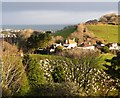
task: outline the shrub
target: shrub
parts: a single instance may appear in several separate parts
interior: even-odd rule
[[[62,52],[63,48],[62,46],[57,46],[59,47],[56,47],[55,51],[56,53],[61,52]]]
[[[101,48],[101,52],[108,53],[110,52],[109,48],[106,46],[105,46]]]
[[[33,89],[33,90],[31,91],[35,93],[30,95],[33,96],[55,96],[53,97],[62,96],[60,97],[65,96],[74,96],[78,94],[78,87],[75,83],[71,82],[63,82],[61,83],[49,83],[45,84]]]
[[[44,76],[42,67],[40,66],[36,60],[36,59],[31,58],[30,56],[26,55],[24,58],[23,63],[27,65],[24,66],[28,66],[26,68],[26,72],[29,82],[31,88],[33,88],[45,83],[45,77]]]
[[[23,66],[21,57],[20,57],[18,52],[17,51],[17,47],[13,46],[6,42],[4,42],[4,47],[2,47],[6,49],[5,50],[2,54],[2,60],[3,64],[1,65],[2,69],[1,68],[2,74],[2,78],[1,85],[3,89],[2,94],[3,92],[4,96],[13,96],[18,95],[18,96],[22,95],[22,96],[26,95],[29,91],[29,86],[28,82],[24,68],[24,66]]]
[[[56,66],[53,71],[52,74],[52,75],[54,82],[56,82],[60,83],[64,81],[65,81],[65,74],[62,66]]]

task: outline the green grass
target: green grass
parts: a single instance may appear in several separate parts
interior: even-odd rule
[[[65,57],[53,55],[48,55],[36,54],[28,54],[33,58],[34,58],[38,60],[42,60],[46,59],[55,60],[59,59],[64,60],[65,58]]]
[[[53,34],[51,35],[56,36],[63,36],[61,37],[66,38],[72,33],[76,30],[76,27],[72,26],[72,27],[65,28],[56,32]]]
[[[106,42],[118,42],[118,26],[116,25],[87,25],[88,29],[88,30],[92,31],[95,35],[96,37],[105,39],[106,40],[108,41]]]

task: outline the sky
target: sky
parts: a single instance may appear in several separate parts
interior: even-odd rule
[[[11,2],[15,0],[4,0],[4,2],[2,2],[2,24],[13,25],[28,24],[26,25],[33,24],[76,24],[82,22],[84,22],[91,19],[97,19],[101,16],[108,13],[118,13],[118,2],[27,2],[29,0],[25,0],[27,1],[25,2]],[[48,0],[44,0],[46,1]],[[76,1],[78,0],[74,0]]]
[[[0,0],[3,2],[119,2],[119,0]]]

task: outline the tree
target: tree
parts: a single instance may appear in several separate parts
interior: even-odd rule
[[[40,33],[38,34],[33,34],[28,38],[26,44],[27,42],[26,46],[27,44],[27,50],[32,51],[33,51],[38,48],[46,48],[49,44],[50,39],[51,41],[51,35],[50,34]]]
[[[1,85],[3,90],[2,91],[3,95],[6,96],[11,96],[16,95],[21,96],[21,95],[23,96],[29,92],[29,86],[27,78],[25,72],[23,64],[22,66],[21,58],[17,52],[17,48],[14,46],[13,46],[6,42],[4,42],[4,47],[2,47],[6,49],[3,51],[2,58],[2,78]]]
[[[111,66],[110,66],[106,64],[103,65],[107,68],[108,68],[108,70],[104,70],[113,77],[116,78],[120,79],[120,52],[116,54],[118,55],[114,57],[110,60],[107,59],[106,62],[110,62],[111,64]]]
[[[60,83],[65,81],[65,74],[63,69],[62,66],[56,66],[53,71],[52,74],[52,75],[54,82],[56,82]]]
[[[119,53],[118,51],[117,56],[113,57],[111,60],[107,59],[106,58],[106,62],[109,62],[110,64],[111,65],[106,64],[102,65],[104,66],[108,69],[105,69],[105,72],[110,75],[111,75],[112,78],[117,80],[118,82],[118,86],[117,84],[118,90],[118,96],[120,96],[120,51]]]
[[[58,53],[63,51],[63,46],[58,46],[55,48],[55,52]]]
[[[23,59],[23,63],[25,67],[26,65],[26,70],[25,68],[26,72],[29,82],[31,89],[37,87],[41,86],[40,85],[45,83],[45,80],[42,67],[40,66],[36,60],[37,59],[32,58],[28,55],[25,55]]]
[[[55,36],[54,38],[54,42],[59,44],[62,43],[63,45],[64,41],[64,38],[61,36]]]
[[[17,39],[18,43],[17,41],[18,47],[18,48],[22,49],[25,53],[27,48],[26,46],[26,42],[29,37],[34,33],[36,32],[31,29],[24,29],[26,30],[22,30],[19,32],[15,34],[19,37]]]
[[[109,48],[106,46],[105,46],[101,48],[101,52],[108,53],[110,52]]]

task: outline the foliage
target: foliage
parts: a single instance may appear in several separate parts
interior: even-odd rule
[[[6,49],[5,50],[3,53],[2,58],[3,65],[2,63],[2,80],[1,84],[3,89],[3,92],[5,96],[21,95],[26,95],[29,91],[29,86],[25,72],[24,68],[21,61],[21,58],[17,52],[17,51],[16,47],[9,44],[5,42],[4,43],[4,47],[2,47]],[[11,47],[6,47],[9,46]]]
[[[110,52],[109,48],[106,46],[105,46],[101,48],[101,52],[108,53]]]
[[[33,89],[32,92],[31,94],[30,92],[30,96],[52,96],[57,97],[57,96],[61,97],[66,96],[75,96],[76,95],[77,97],[78,93],[78,90],[77,92],[78,88],[78,87],[75,83],[71,82],[64,82],[60,83],[50,83],[44,84],[39,87]]]
[[[17,44],[18,48],[22,49],[25,53],[26,51],[27,46],[26,48],[26,42],[29,37],[34,33],[34,31],[30,29],[24,29],[26,30],[22,30],[18,33],[16,33],[16,34],[18,38],[17,39],[18,43]],[[23,43],[24,43],[24,44],[23,45]]]
[[[55,43],[59,43],[57,44],[62,43],[63,45],[64,41],[64,38],[61,36],[56,36],[54,37]]]
[[[62,66],[56,66],[53,70],[52,75],[54,82],[55,82],[58,83],[56,82],[60,83],[64,81],[65,81],[65,74]]]
[[[72,83],[73,82],[77,86],[76,91],[78,91],[79,96],[112,96],[110,95],[114,96],[117,95],[116,81],[106,74],[102,69],[98,69],[97,66],[99,61],[98,54],[93,54],[93,52],[90,53],[80,54],[81,55],[74,59],[74,57],[68,58],[61,56],[56,56],[38,55],[30,55],[34,58],[36,58],[36,60],[40,62],[39,64],[41,65],[44,71],[44,75],[47,79],[48,83],[53,83],[55,79],[51,78],[52,74],[55,71],[57,74],[58,77],[59,75],[60,74],[56,72],[55,69],[56,67],[61,66],[61,69],[62,67],[64,74],[63,74],[65,81],[63,82],[68,82]],[[55,90],[53,89],[51,90],[48,86],[50,92]],[[40,89],[41,90],[40,86],[38,89],[36,90]],[[43,89],[43,91],[45,90],[46,92],[46,89]],[[61,91],[63,90],[61,87]],[[48,94],[50,94],[49,92],[48,90]],[[53,95],[52,93],[51,96]],[[44,88],[46,88],[45,86]],[[41,92],[42,94],[42,91]]]
[[[114,79],[116,79],[118,84],[116,85],[119,91],[118,90],[119,97],[120,95],[120,51],[119,53],[118,51],[117,56],[113,57],[111,60],[107,59],[106,58],[106,62],[110,62],[110,65],[106,64],[102,65],[104,66],[108,69],[105,69],[105,72],[110,75],[112,75],[110,76]]]
[[[51,39],[51,35],[49,34],[41,33],[39,34],[32,34],[27,40],[27,49],[31,51],[32,49],[34,52],[35,49],[40,48],[46,48],[48,45],[48,43]]]
[[[58,56],[39,55],[28,55],[24,56],[23,64],[24,64],[28,78],[31,89],[31,92],[29,92],[28,96],[59,96],[74,96],[72,95],[81,96],[104,96],[117,95],[117,90],[115,87],[116,82],[110,77],[102,70],[96,68],[99,59],[92,53],[90,54],[85,54],[80,57],[75,59]],[[53,76],[57,76],[56,80],[61,83],[55,83],[54,78],[50,77]],[[45,83],[45,78],[48,81],[46,82]],[[60,81],[57,80],[59,79]]]
[[[111,14],[107,14],[101,17],[100,17],[99,21],[103,23],[113,23],[118,24],[118,16],[114,13],[109,13]]]
[[[31,88],[32,88],[36,87],[44,83],[45,82],[44,73],[43,75],[42,65],[41,67],[35,59],[31,58],[27,55],[25,55],[23,61],[24,66],[26,66],[26,72],[29,82]]]
[[[116,78],[120,79],[120,52],[118,52],[117,56],[113,57],[111,60],[107,59],[106,58],[106,62],[110,62],[112,64],[110,65],[105,64],[103,65],[107,68],[106,72],[112,76],[114,77],[112,78]]]
[[[30,29],[26,30],[24,30],[17,34],[18,36],[18,48],[23,50],[25,53],[28,52],[33,52],[35,49],[40,48],[46,48],[49,44],[50,39],[51,41],[51,35],[48,33],[43,33],[36,31],[34,31]]]
[[[77,59],[87,55],[91,55],[91,54],[95,55],[95,57],[99,56],[99,52],[98,51],[88,50],[84,50],[77,48],[73,48],[75,49],[65,50],[63,51],[58,54],[58,55],[70,58],[75,59]]]
[[[62,52],[63,48],[63,46],[57,46],[55,49],[55,51],[56,53],[61,52]]]

